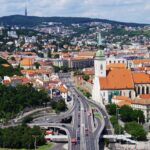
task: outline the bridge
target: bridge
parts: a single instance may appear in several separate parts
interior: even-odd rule
[[[120,140],[128,142],[132,144],[136,144],[138,143],[134,140],[128,139],[131,138],[131,135],[104,135],[103,138],[108,139]]]
[[[68,142],[69,137],[67,136],[69,135],[54,135],[48,134],[50,135],[46,135],[45,138],[47,140],[49,140],[55,142]]]

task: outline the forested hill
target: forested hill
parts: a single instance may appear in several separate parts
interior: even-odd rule
[[[119,22],[110,20],[102,19],[85,18],[75,17],[43,17],[29,16],[17,15],[14,15],[10,16],[0,17],[0,24],[8,25],[13,26],[11,25],[23,26],[30,27],[38,25],[42,23],[43,22],[58,22],[69,25],[69,24],[78,23],[84,23],[97,22],[108,23],[114,25],[123,25],[135,27],[138,26],[145,26],[146,24],[131,23]]]

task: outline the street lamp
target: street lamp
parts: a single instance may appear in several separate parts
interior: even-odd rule
[[[46,119],[46,110],[44,110],[44,115],[45,121]],[[45,109],[46,105],[45,101],[43,104],[44,105],[44,109]]]
[[[118,125],[119,129],[119,136],[121,133],[120,132],[121,128],[120,130],[119,119],[119,109],[121,108],[116,107],[116,115],[118,123],[119,127]],[[119,141],[121,142],[121,140]],[[122,143],[120,143],[120,144],[121,144]]]
[[[34,139],[34,144],[35,150],[36,150],[37,140],[36,141],[37,137],[40,137],[37,135],[32,135],[32,136]]]

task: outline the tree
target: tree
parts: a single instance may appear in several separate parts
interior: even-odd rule
[[[90,79],[89,75],[84,74],[83,76],[82,76],[85,81],[88,81]]]
[[[107,110],[110,115],[116,115],[116,111],[117,107],[116,104],[109,104],[105,106],[107,107],[106,108]]]
[[[48,58],[51,58],[51,50],[48,50]]]
[[[55,54],[54,57],[55,58],[59,58],[59,54]]]
[[[11,57],[12,62],[13,61],[16,61],[15,57]]]
[[[122,126],[120,126],[118,120],[116,116],[112,116],[110,119],[111,122],[114,128],[115,135],[116,134],[123,134],[124,132],[124,130]]]
[[[59,69],[61,70],[65,73],[69,71],[69,68],[67,66],[63,66]]]
[[[80,70],[76,70],[74,73],[74,76],[80,75],[84,75],[83,74]]]
[[[67,107],[64,100],[59,100],[57,104],[56,110],[59,111],[65,111]]]
[[[21,148],[29,149],[33,149],[34,147],[34,140],[33,135],[37,135],[38,136],[37,139],[37,146],[39,146],[44,145],[46,141],[45,142],[44,136],[40,128],[41,127],[36,127],[30,128],[25,125],[20,125],[22,126],[11,127],[3,129],[0,130],[0,136],[1,134],[0,139],[1,139],[0,142],[0,147],[18,149],[23,149]]]
[[[145,119],[143,111],[139,110],[133,110],[133,108],[129,106],[125,105],[121,107],[119,113],[120,111],[120,116],[122,120],[122,121],[126,122],[135,121],[142,123],[146,122],[145,121]]]
[[[118,124],[118,120],[117,120],[116,116],[112,116],[110,119],[111,122],[113,126],[116,124]]]
[[[20,71],[20,68],[12,68],[14,67],[10,64],[4,59],[0,58],[0,75],[1,77],[8,76],[18,75],[22,75]],[[3,64],[7,64],[8,66],[7,67],[3,66]]]
[[[128,133],[132,135],[134,139],[139,140],[146,140],[146,136],[147,134],[142,125],[141,125],[136,122],[130,122],[125,124],[125,129]]]
[[[39,68],[41,65],[37,62],[35,62],[34,65],[36,68],[36,69],[40,69]]]
[[[119,113],[120,111],[120,116],[122,120],[122,121],[127,122],[133,121],[134,119],[134,114],[133,110],[130,106],[126,105],[125,105],[121,107]]]
[[[84,92],[86,93],[84,95],[88,98],[92,97],[90,96],[92,95],[88,92]]]
[[[61,70],[60,69],[58,66],[53,66],[54,72],[57,73]]]
[[[28,116],[24,118],[22,122],[22,124],[30,123],[33,119],[31,116]]]
[[[45,91],[41,90],[41,91],[36,90],[32,85],[19,85],[15,87],[7,86],[0,84],[0,118],[4,118],[9,119],[13,117],[18,113],[28,108],[33,108],[38,106],[42,106],[42,104],[47,102],[51,100],[50,99]]]
[[[133,110],[133,115],[134,119],[133,120],[140,123],[144,123],[145,121],[145,117],[143,111],[139,110]]]

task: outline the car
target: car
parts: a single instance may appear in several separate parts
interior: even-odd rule
[[[85,135],[88,136],[88,128],[85,128]]]
[[[77,142],[76,138],[71,138],[71,142],[72,144],[76,144]]]

